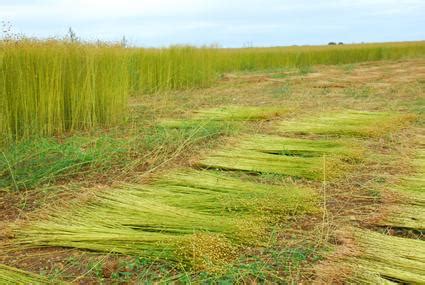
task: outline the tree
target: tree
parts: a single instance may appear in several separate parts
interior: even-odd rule
[[[68,32],[68,36],[70,41],[73,42],[78,42],[78,38],[76,34],[72,28],[73,27],[69,27]]]
[[[120,43],[122,47],[127,47],[128,46],[128,42],[125,36],[125,34],[122,38]]]

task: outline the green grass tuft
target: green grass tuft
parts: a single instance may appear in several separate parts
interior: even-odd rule
[[[75,135],[61,140],[50,138],[40,138],[22,141],[5,147],[0,153],[0,189],[13,190],[29,189],[54,183],[64,182],[77,178],[88,183],[101,179],[102,183],[113,181],[113,175],[120,172],[128,173],[144,164],[151,159],[153,164],[148,167],[155,167],[155,160],[161,161],[161,156],[166,156],[180,148],[185,144],[192,144],[209,141],[217,136],[234,134],[238,132],[240,125],[236,122],[211,122],[189,124],[184,128],[179,129],[156,126],[145,129],[125,131],[111,131],[107,134],[95,135]]]

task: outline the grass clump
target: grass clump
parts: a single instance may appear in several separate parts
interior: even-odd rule
[[[191,124],[184,128],[178,129],[155,126],[144,128],[135,128],[128,130],[112,130],[108,133],[97,134],[77,134],[63,139],[47,138],[35,138],[8,145],[0,150],[0,188],[8,190],[15,190],[30,189],[54,183],[68,182],[71,178],[82,181],[89,186],[99,180],[104,184],[112,182],[116,176],[154,167],[161,163],[171,155],[183,150],[191,145],[203,142],[208,142],[217,137],[236,133],[240,127],[236,124],[223,122],[208,122],[201,124]]]
[[[412,115],[404,115],[381,112],[354,111],[350,110],[347,111],[323,114],[319,116],[305,118],[301,120],[293,121],[285,121],[280,125],[279,130],[285,133],[310,134],[322,135],[339,136],[370,137],[378,137],[402,127],[414,119]]]
[[[96,138],[74,136],[67,139],[62,143],[55,139],[51,138],[43,138],[31,140],[12,145],[1,154],[0,161],[0,188],[7,188],[16,190],[33,188],[37,186],[70,178],[92,168],[98,168],[99,171],[104,171],[108,168],[108,163],[120,157],[128,151],[127,146],[124,141],[117,140],[107,136]]]
[[[362,230],[358,229],[356,235],[360,247],[362,251],[362,256],[352,261],[353,269],[355,273],[354,282],[358,282],[373,283],[373,281],[381,278],[385,280],[406,284],[421,284],[425,283],[425,242],[421,240],[417,240],[390,236],[366,230]]]
[[[28,272],[15,268],[0,264],[0,284],[13,284],[26,285],[31,284],[35,285],[50,284],[66,284],[63,282],[59,282],[56,280],[55,282],[51,281],[44,277],[39,275]]]

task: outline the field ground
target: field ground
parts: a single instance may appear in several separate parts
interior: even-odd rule
[[[211,88],[133,96],[130,101],[129,119],[119,127],[98,131],[76,133],[58,138],[33,140],[4,150],[2,154],[10,168],[0,174],[0,187],[7,189],[0,196],[0,223],[1,227],[0,284],[18,280],[21,284],[65,281],[79,284],[155,282],[208,283],[224,282],[333,283],[425,283],[424,198],[424,163],[425,59],[371,62],[355,64],[226,74]]]

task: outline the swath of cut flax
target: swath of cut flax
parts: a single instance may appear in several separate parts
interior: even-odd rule
[[[385,220],[377,222],[376,225],[386,227],[405,229],[408,229],[418,231],[425,231],[425,208],[422,206],[404,205],[401,207],[387,218]]]
[[[226,176],[215,172],[188,170],[182,170],[159,178],[151,185],[128,185],[97,194],[98,198],[84,205],[74,205],[67,213],[54,208],[43,219],[15,229],[15,244],[27,247],[57,246],[78,248],[99,251],[160,257],[170,259],[176,259],[176,251],[191,240],[194,234],[200,233],[219,234],[237,244],[261,242],[270,218],[276,215],[280,218],[290,215],[299,215],[316,211],[317,196],[308,188],[284,187],[264,185]]]
[[[346,139],[342,140],[328,140],[318,139],[314,140],[284,137],[280,136],[264,135],[253,135],[255,136],[245,137],[240,139],[241,142],[238,146],[239,149],[250,150],[273,154],[291,155],[295,156],[312,157],[321,157],[324,155],[340,155],[346,157],[359,158],[363,155],[364,151],[355,141],[350,141]]]
[[[215,213],[220,213],[223,215],[232,215],[236,213],[243,214],[252,214],[259,215],[266,213],[268,216],[273,214],[282,215],[290,214],[295,215],[314,212],[316,208],[318,197],[313,190],[303,187],[290,185],[282,186],[277,186],[266,184],[256,183],[225,175],[221,172],[207,171],[199,171],[187,169],[177,171],[166,175],[157,180],[153,185],[157,188],[161,188],[161,191],[155,191],[155,195],[163,195],[163,199],[169,204],[192,209],[202,212]]]
[[[211,169],[217,169],[243,171],[258,173],[268,173],[279,174],[301,178],[305,178],[315,180],[320,180],[322,176],[323,159],[319,157],[311,157],[307,158],[303,157],[287,156],[282,156],[255,151],[232,149],[219,151],[208,157],[200,161],[197,165],[203,167]]]
[[[235,120],[239,121],[252,120],[262,120],[271,118],[279,116],[288,113],[288,109],[280,107],[264,107],[242,106],[226,106],[224,107],[213,108],[200,110],[195,112],[194,119],[199,120]]]
[[[281,116],[289,112],[288,108],[278,107],[264,107],[242,106],[228,106],[224,107],[210,108],[197,110],[191,118],[182,120],[167,120],[162,122],[160,126],[172,128],[186,128],[194,125],[198,125],[202,122],[215,121],[224,121],[228,122],[237,121],[257,121],[270,119]]]
[[[398,187],[393,190],[404,195],[412,201],[409,201],[413,204],[425,207],[425,150],[421,149],[412,163],[416,170],[416,174],[406,178],[404,178],[402,184]]]
[[[338,136],[369,137],[378,137],[398,129],[414,119],[414,115],[397,114],[381,112],[372,112],[348,110],[343,112],[323,113],[313,117],[307,117],[303,119],[294,121],[286,121],[280,124],[279,130],[284,133],[312,134]]]
[[[418,231],[425,231],[425,150],[420,150],[416,159],[414,159],[413,164],[416,168],[416,174],[413,175],[404,179],[400,186],[394,188],[394,190],[406,197],[406,200],[397,207],[393,213],[382,221],[378,221],[376,225],[397,228],[408,229]]]
[[[55,284],[67,284],[58,280],[52,281],[42,276],[32,273],[28,272],[12,267],[0,264],[0,284],[11,284],[26,285],[30,284],[34,285]]]
[[[391,281],[413,284],[425,284],[425,241],[391,236],[367,230],[356,229],[356,238],[362,251],[362,256],[351,261],[353,269],[354,275],[352,282],[358,284],[372,284],[377,277]]]
[[[337,177],[343,172],[345,166],[341,159],[351,158],[356,159],[361,157],[362,151],[359,147],[355,147],[352,143],[323,140],[315,140],[284,138],[273,136],[255,136],[251,138],[242,138],[240,143],[236,146],[231,147],[214,153],[199,162],[197,166],[214,169],[235,170],[241,171],[279,174],[301,178],[316,180],[321,180],[323,177],[323,165],[326,161],[326,167],[329,170],[327,174],[329,179]],[[328,156],[325,161],[324,156]]]

